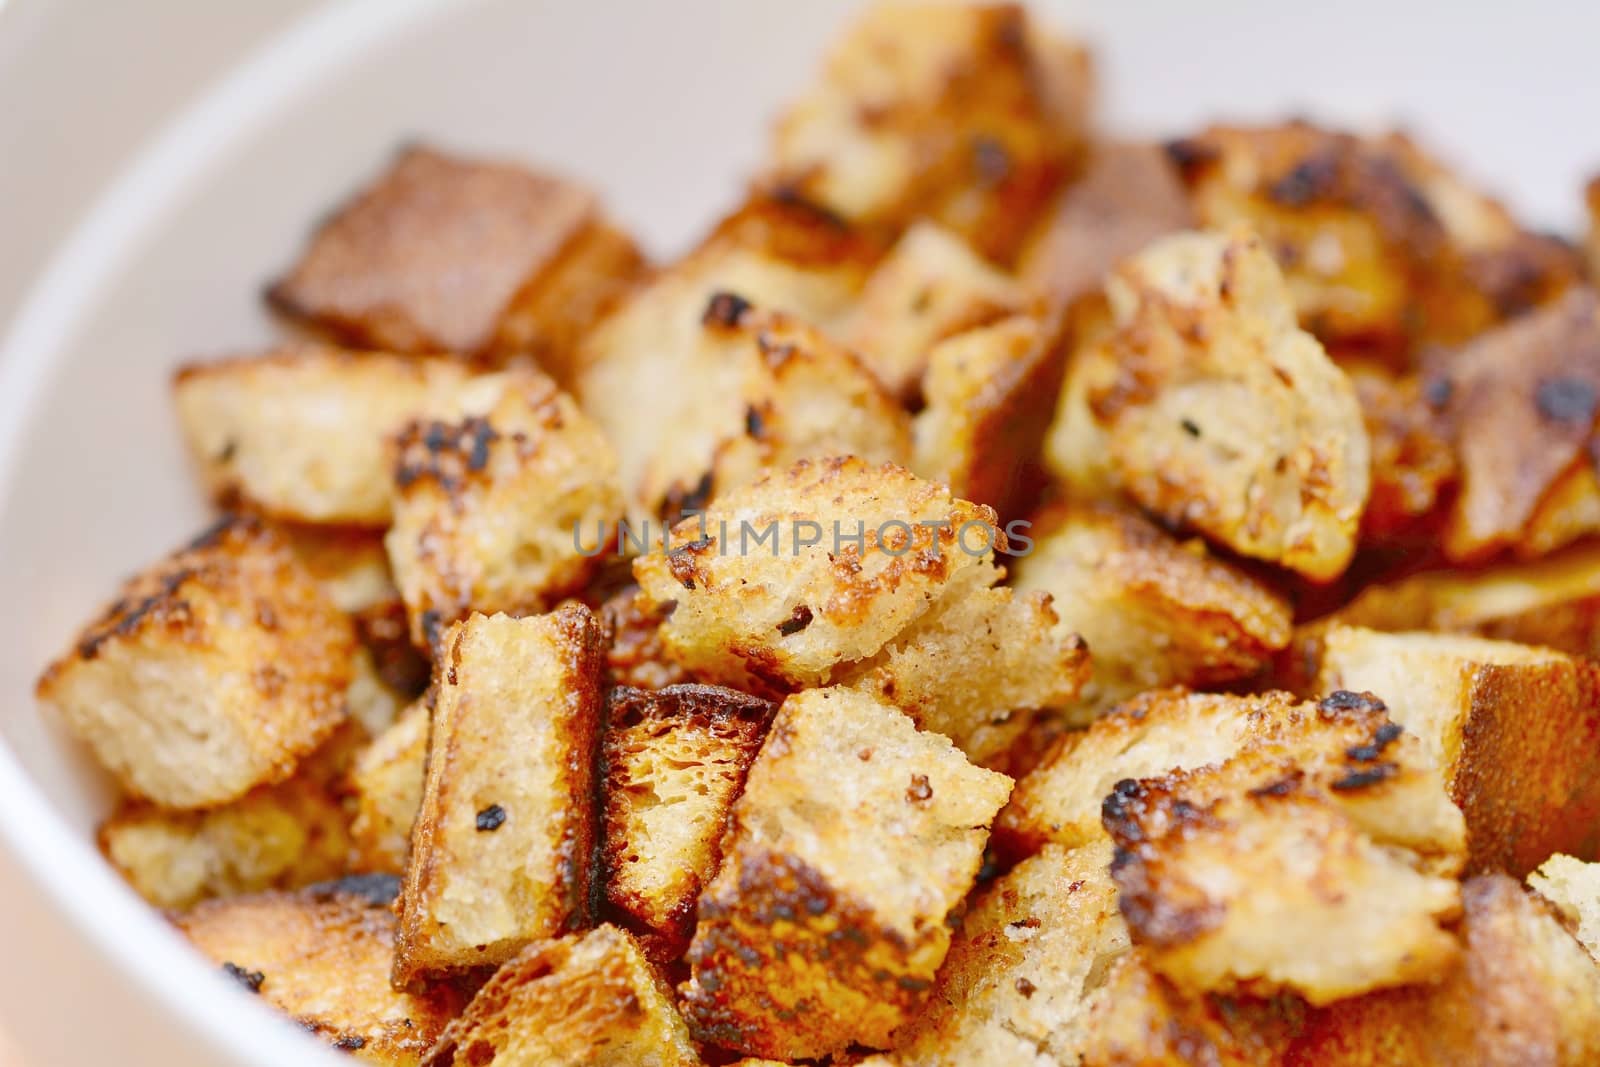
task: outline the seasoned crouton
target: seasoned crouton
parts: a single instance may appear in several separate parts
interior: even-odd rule
[[[1268,585],[1231,564],[1212,558],[1199,541],[1181,542],[1134,512],[1108,504],[1055,504],[1036,516],[1029,531],[1034,551],[1016,561],[1013,585],[1020,591],[1049,591],[1065,624],[1083,636],[1093,653],[1095,671],[1085,690],[1080,710],[1091,713],[1143,691],[1176,684],[1205,687],[1253,676],[1291,639],[1291,611],[1286,599]]]
[[[1389,634],[1337,626],[1326,637],[1318,688],[1367,690],[1381,695],[1397,722],[1419,737],[1429,757],[1439,765],[1451,796],[1465,814],[1470,840],[1470,861],[1473,871],[1502,869],[1519,878],[1556,851],[1592,858],[1600,846],[1600,755],[1592,742],[1600,739],[1600,666],[1550,650],[1464,636],[1428,634]]]
[[[869,278],[858,307],[842,329],[843,338],[894,396],[910,404],[920,398],[930,349],[944,338],[986,324],[1022,309],[1022,291],[1015,281],[976,255],[960,238],[936,224],[924,220],[912,226]]]
[[[998,579],[991,552],[1004,544],[992,510],[955,498],[946,487],[922,481],[901,469],[849,457],[800,462],[723,496],[697,520],[687,520],[674,528],[672,549],[639,557],[633,567],[647,607],[677,604],[661,631],[667,654],[704,678],[750,691],[825,684],[835,668],[870,658],[932,606],[944,589],[970,568],[987,574],[986,586]]]
[[[208,491],[225,507],[243,506],[278,518],[310,523],[341,523],[383,526],[390,520],[392,490],[387,439],[411,420],[428,414],[448,412],[470,376],[463,366],[449,359],[404,357],[374,352],[354,352],[325,346],[299,345],[254,356],[184,366],[175,376],[175,402],[184,434]]]
[[[73,647],[42,674],[37,692],[131,794],[172,809],[225,805],[257,786],[282,780],[345,719],[345,696],[356,646],[350,621],[332,605],[277,533],[251,519],[228,518],[181,550],[125,583],[117,600],[81,633]]]
[[[353,795],[354,817],[350,827],[352,868],[358,872],[404,873],[413,826],[421,804],[426,768],[431,713],[426,700],[418,700],[358,754],[349,775],[350,790]]]
[[[915,448],[911,466],[921,476],[947,484],[958,496],[993,507],[1004,520],[1019,516],[1032,506],[1048,480],[1040,448],[1055,412],[1069,353],[1067,318],[1059,308],[1040,307],[1030,314],[1017,315],[952,336],[936,345],[928,355],[928,371],[923,383],[926,406],[916,417],[913,429]]]
[[[662,963],[680,957],[689,944],[696,898],[721,864],[721,839],[728,812],[740,791],[775,710],[770,702],[716,686],[674,685],[656,691],[616,688],[608,696],[608,719],[602,747],[605,897],[614,916],[638,937],[647,954]]]
[[[770,182],[856,221],[902,226],[919,217],[931,217],[961,234],[989,258],[1003,261],[1015,253],[1030,222],[1068,172],[1083,139],[1090,75],[1086,54],[1063,42],[1046,39],[1018,4],[979,6],[900,3],[870,7],[831,52],[821,79],[780,121],[775,134]]]
[[[693,977],[682,989],[686,1016],[700,1039],[749,1055],[807,1059],[841,1051],[853,1043],[881,1049],[921,1002],[950,943],[947,915],[971,887],[978,872],[988,825],[1010,791],[1010,779],[972,766],[940,735],[918,731],[903,714],[858,692],[831,689],[807,691],[787,698],[734,806],[721,870],[699,899],[699,924],[689,954]]]
[[[403,352],[530,353],[556,371],[584,331],[640,274],[644,263],[630,240],[605,220],[593,193],[567,180],[505,163],[465,160],[417,145],[404,149],[387,172],[318,228],[301,260],[267,291],[276,308],[359,346]]]
[[[1600,863],[1582,861],[1569,855],[1557,854],[1545,861],[1528,879],[1528,886],[1555,908],[1563,921],[1594,959],[1600,964]]]
[[[661,641],[660,627],[667,613],[659,608],[647,608],[637,585],[630,583],[606,598],[600,605],[599,613],[606,634],[606,678],[611,685],[650,690],[692,681],[689,674],[667,656]]]
[[[391,876],[367,875],[326,883],[293,893],[278,892],[206,902],[176,920],[179,929],[230,978],[297,1022],[318,1039],[361,1060],[396,1067],[416,1067],[452,1018],[460,1012],[466,999],[450,986],[441,985],[419,994],[394,991],[388,978],[396,922],[389,906],[397,884]]]
[[[629,934],[607,924],[583,934],[533,943],[500,970],[476,995],[462,1016],[450,1025],[426,1060],[427,1067],[514,1067],[537,1064],[541,1067],[698,1067],[701,1061],[668,989]]]
[[[1169,523],[1198,530],[1242,555],[1274,562],[1318,581],[1341,574],[1354,551],[1355,535],[1370,484],[1369,444],[1354,389],[1312,336],[1297,328],[1284,279],[1259,238],[1238,231],[1232,235],[1186,234],[1164,239],[1117,270],[1108,289],[1118,329],[1100,358],[1116,362],[1115,376],[1087,396],[1094,418],[1104,427],[1118,481],[1134,499]]]
[[[1399,379],[1375,367],[1347,365],[1346,369],[1358,396],[1371,446],[1372,486],[1360,526],[1363,546],[1407,546],[1418,543],[1429,544],[1436,538],[1438,519],[1456,485],[1457,464],[1452,435],[1441,411],[1447,401],[1434,381],[1415,375]]]
[[[414,422],[399,435],[394,524],[386,536],[386,545],[417,645],[431,644],[440,628],[474,611],[523,613],[547,608],[582,585],[595,570],[623,509],[614,455],[599,431],[549,379],[528,370],[506,373],[500,394],[488,413],[456,423]]]
[[[1054,420],[1047,430],[1043,445],[1044,464],[1068,496],[1086,501],[1120,496],[1107,430],[1096,418],[1089,399],[1115,386],[1118,371],[1116,361],[1106,357],[1115,326],[1105,295],[1098,293],[1079,300],[1068,310],[1069,352]]]
[[[351,527],[280,524],[277,528],[293,549],[307,570],[338,609],[352,615],[359,615],[400,601],[399,593],[394,583],[381,531]],[[385,461],[381,474],[386,484],[391,481],[390,465]]]
[[[467,970],[504,963],[530,941],[561,934],[587,921],[595,824],[593,805],[594,767],[600,715],[600,625],[586,608],[570,604],[549,615],[521,619],[475,615],[447,631],[439,654],[424,792],[413,832],[404,888],[400,898],[395,978],[402,985],[424,974]]]

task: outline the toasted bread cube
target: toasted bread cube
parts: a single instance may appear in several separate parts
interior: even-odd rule
[[[1042,590],[1051,594],[1064,624],[1083,636],[1093,653],[1094,669],[1083,698],[1084,711],[1095,712],[1146,690],[1175,685],[1206,687],[1250,677],[1259,671],[1291,638],[1291,608],[1281,593],[1237,567],[1212,557],[1199,541],[1182,542],[1132,511],[1109,504],[1056,504],[1035,516],[1029,531],[1034,550],[1015,561],[1013,585],[1020,591]]]
[[[1568,855],[1558,854],[1551,857],[1528,877],[1528,886],[1554,907],[1564,923],[1594,959],[1600,965],[1600,863],[1585,862]]]
[[[775,690],[825,683],[837,667],[869,659],[930,608],[946,587],[970,568],[984,573],[980,585],[992,585],[999,575],[992,562],[992,550],[1004,544],[992,510],[955,498],[946,487],[922,481],[901,468],[846,457],[800,462],[723,496],[699,518],[683,521],[672,532],[672,549],[638,557],[633,566],[646,606],[677,605],[660,630],[666,650],[680,664],[709,680],[751,691],[763,685]]]
[[[910,227],[870,277],[858,305],[842,332],[845,340],[894,396],[909,403],[919,399],[930,350],[942,339],[981,326],[1022,309],[1023,293],[1015,281],[974,253],[961,238],[934,223],[923,220]]]
[[[1414,375],[1400,379],[1376,368],[1346,366],[1359,399],[1371,447],[1372,487],[1362,520],[1361,537],[1364,546],[1408,546],[1415,543],[1429,544],[1435,539],[1440,511],[1456,485],[1458,467],[1452,434],[1444,416],[1439,381]]]
[[[614,926],[603,925],[584,934],[533,943],[500,970],[476,995],[463,1015],[450,1025],[426,1061],[428,1067],[446,1067],[539,1065],[543,1067],[586,1067],[595,1063],[623,1067],[699,1067],[700,1057],[667,988],[630,935]]]
[[[900,225],[928,216],[957,231],[989,258],[1003,261],[1014,254],[1033,218],[1069,170],[1083,138],[1090,85],[1087,54],[1036,29],[1019,4],[976,6],[898,3],[870,7],[830,53],[820,81],[778,122],[767,181],[858,222]]]
[[[124,585],[116,601],[82,632],[74,646],[43,673],[36,691],[132,796],[177,809],[217,806],[239,798],[256,786],[283,780],[345,720],[345,697],[356,647],[350,621],[333,606],[278,534],[254,520],[230,518]]]
[[[1115,360],[1105,357],[1116,328],[1109,305],[1102,292],[1083,297],[1069,308],[1070,348],[1055,417],[1046,434],[1043,445],[1044,463],[1068,498],[1086,500],[1109,499],[1121,496],[1107,428],[1096,418],[1090,399],[1113,387],[1119,371]]]
[[[587,922],[595,824],[593,810],[594,766],[600,714],[600,635],[598,622],[586,608],[570,604],[549,615],[521,619],[475,615],[447,631],[440,652],[423,796],[413,832],[405,882],[398,908],[400,919],[394,969],[397,985],[430,973],[463,971],[502,964],[532,940],[560,935]]]
[[[608,719],[602,747],[605,895],[612,914],[636,935],[648,956],[663,963],[680,957],[689,944],[697,898],[720,866],[723,828],[776,709],[770,702],[716,686],[673,685],[659,690],[613,689],[608,698]]]
[[[606,221],[593,193],[572,182],[511,164],[461,159],[419,145],[402,150],[390,169],[318,228],[300,261],[267,291],[273,306],[358,346],[402,352],[527,353],[558,366],[586,329],[640,275],[644,262],[630,240]]]
[[[880,1049],[921,1003],[950,943],[946,918],[976,880],[989,824],[1011,789],[1009,778],[971,766],[945,737],[917,731],[907,717],[864,694],[839,689],[811,690],[787,698],[733,808],[722,869],[700,897],[698,925],[689,955],[693,978],[682,988],[685,1011],[697,1037],[737,1052],[785,1059],[822,1057],[855,1043]]]
[[[1420,738],[1430,758],[1438,764],[1452,797],[1465,814],[1470,840],[1470,864],[1474,871],[1501,869],[1519,878],[1557,851],[1591,859],[1600,847],[1600,755],[1588,741],[1600,737],[1600,666],[1547,649],[1454,635],[1384,633],[1340,626],[1327,633],[1318,688],[1366,690],[1382,696],[1396,721]]]
[[[385,542],[406,607],[415,644],[431,645],[440,629],[474,611],[524,613],[546,609],[587,582],[623,510],[614,455],[599,431],[548,378],[530,371],[507,372],[498,398],[485,415],[454,423],[416,422],[401,433],[394,477],[396,488],[395,520]]]
[[[688,674],[666,655],[659,630],[667,614],[659,607],[647,607],[638,586],[630,583],[603,600],[599,612],[607,637],[606,676],[613,685],[648,690],[662,689],[670,685],[693,681]]]
[[[410,421],[429,413],[445,413],[470,377],[463,365],[447,359],[403,357],[379,352],[354,352],[325,346],[302,345],[277,349],[262,355],[186,365],[174,377],[175,401],[185,438],[208,491],[225,507],[242,506],[277,518],[309,523],[386,525],[390,519],[392,492],[387,439]]]
[[[1197,530],[1241,555],[1266,560],[1319,581],[1336,577],[1349,562],[1370,484],[1369,442],[1353,386],[1313,337],[1297,327],[1284,278],[1259,238],[1240,230],[1232,234],[1183,234],[1160,241],[1117,270],[1108,289],[1117,330],[1098,359],[1115,361],[1115,375],[1090,390],[1087,400],[1095,418],[1105,429],[1118,482],[1137,502],[1169,523]]]
[[[412,703],[393,723],[358,754],[348,777],[355,813],[350,828],[352,869],[361,872],[404,873],[406,866],[412,831],[422,801],[426,769],[431,712],[426,699]]]
[[[447,1023],[461,1011],[466,998],[445,984],[418,995],[394,990],[388,980],[396,921],[389,907],[397,884],[391,876],[369,875],[321,884],[293,893],[273,892],[206,902],[175,920],[180,930],[229,977],[298,1023],[317,1039],[367,1062],[396,1067],[418,1066]]]

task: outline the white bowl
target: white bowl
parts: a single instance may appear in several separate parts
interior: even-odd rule
[[[351,0],[319,11],[271,43],[176,120],[114,185],[43,274],[0,350],[0,604],[0,864],[0,880],[16,884],[0,911],[0,1004],[38,1064],[256,1065],[334,1062],[199,961],[102,863],[91,842],[109,795],[99,774],[33,703],[32,679],[123,575],[173,547],[202,522],[206,510],[189,477],[167,399],[167,372],[180,359],[254,346],[274,336],[257,296],[262,282],[289,261],[311,223],[408,139],[424,138],[465,152],[526,158],[595,182],[625,222],[663,254],[681,247],[738,192],[760,153],[767,116],[804,80],[852,0],[722,0],[428,3],[423,0]],[[1577,120],[1600,111],[1600,82],[1587,75],[1600,13],[1573,5],[1454,5],[1451,15],[1374,0],[1309,8],[1276,0],[1112,5],[1065,2],[1035,6],[1100,44],[1108,127],[1142,133],[1176,132],[1213,117],[1273,117],[1297,110],[1344,121],[1404,120],[1543,225],[1577,226],[1579,178],[1600,158],[1600,139]]]

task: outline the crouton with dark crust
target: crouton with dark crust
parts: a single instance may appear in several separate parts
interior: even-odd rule
[[[670,659],[663,648],[660,629],[667,613],[658,607],[646,607],[639,586],[630,583],[606,598],[598,610],[607,638],[606,673],[608,684],[646,690],[660,689],[670,685],[692,681],[688,673]]]
[[[494,967],[510,959],[528,943],[583,927],[589,920],[592,852],[595,839],[594,774],[601,710],[599,624],[586,608],[570,604],[551,614],[527,618],[475,615],[446,632],[436,663],[435,699],[422,802],[413,831],[406,876],[398,907],[399,922],[394,971],[396,985],[405,986],[419,977]]]
[[[1359,400],[1371,446],[1372,486],[1361,524],[1362,547],[1433,548],[1445,507],[1450,503],[1457,484],[1458,465],[1453,435],[1444,416],[1448,400],[1434,379],[1416,375],[1397,377],[1372,366],[1345,365]]]
[[[398,874],[405,872],[412,830],[423,796],[431,712],[425,698],[410,705],[390,727],[371,741],[356,757],[348,781],[354,813],[350,828],[352,868],[359,872],[382,872]]]
[[[181,550],[126,582],[117,598],[40,677],[37,694],[94,753],[128,793],[171,809],[223,805],[259,786],[283,780],[345,720],[345,700],[356,644],[352,628],[276,531],[251,519],[227,518]]]

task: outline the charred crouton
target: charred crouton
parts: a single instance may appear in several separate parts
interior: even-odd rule
[[[294,893],[277,892],[205,902],[176,920],[179,929],[228,976],[289,1017],[317,1039],[365,1061],[396,1067],[416,1067],[466,999],[445,984],[418,995],[393,990],[388,979],[396,924],[389,906],[397,883],[386,876],[363,876],[321,884]]]
[[[1327,633],[1318,688],[1361,690],[1382,694],[1396,722],[1418,737],[1429,758],[1438,764],[1453,799],[1465,814],[1470,842],[1470,866],[1475,871],[1502,869],[1519,878],[1556,851],[1594,857],[1600,838],[1600,666],[1550,650],[1465,636],[1428,634],[1388,634],[1340,626]]]
[[[1105,431],[1117,478],[1129,495],[1169,524],[1193,528],[1244,556],[1270,561],[1318,581],[1337,577],[1349,562],[1370,484],[1369,443],[1354,389],[1312,336],[1297,328],[1285,281],[1259,238],[1238,231],[1232,235],[1186,234],[1164,239],[1118,269],[1108,288],[1117,330],[1099,358],[1115,361],[1115,376],[1088,393],[1089,407]]]
[[[775,708],[770,702],[712,685],[674,685],[654,691],[621,688],[611,691],[602,750],[605,895],[612,914],[638,937],[647,954],[661,963],[679,958],[687,947],[693,927],[695,901],[720,864],[722,834],[728,814],[763,739]]]
[[[475,611],[523,613],[545,609],[581,586],[595,570],[623,509],[614,456],[600,432],[549,379],[530,370],[506,373],[497,399],[484,415],[453,422],[416,421],[399,436],[394,524],[386,536],[386,546],[410,620],[413,642],[431,645],[439,629]]]
[[[1066,315],[1058,308],[1039,308],[1034,313],[1018,315],[952,336],[931,349],[924,384],[925,407],[917,416],[913,427],[915,450],[911,465],[921,476],[947,484],[960,497],[991,506],[1006,520],[1026,512],[1048,481],[1040,449],[1052,419],[1065,373],[1069,347]]]
[[[1211,557],[1200,541],[1182,542],[1132,511],[1107,504],[1056,504],[1036,516],[1029,531],[1035,548],[1015,563],[1014,586],[1020,591],[1044,590],[1050,593],[1065,624],[1085,638],[1094,656],[1094,671],[1083,698],[1083,711],[1095,711],[1149,689],[1175,685],[1206,687],[1253,676],[1291,637],[1291,610],[1284,596],[1237,567]]]
[[[982,259],[958,237],[934,223],[922,221],[907,231],[868,280],[859,305],[842,330],[844,339],[888,390],[903,402],[914,403],[922,396],[922,378],[927,368],[930,349],[944,338],[981,326],[1022,309],[1022,291],[1015,281]]]
[[[354,817],[350,828],[352,869],[362,872],[404,873],[412,830],[422,799],[428,748],[430,711],[426,700],[418,700],[358,754],[349,774],[349,787],[353,797]]]
[[[525,1064],[546,1067],[586,1067],[595,1063],[620,1067],[697,1067],[702,1062],[668,989],[629,934],[607,924],[586,933],[531,944],[505,966],[479,991],[460,1018],[452,1022],[426,1060],[427,1067],[514,1067]]]
[[[253,519],[229,518],[168,558],[128,581],[112,604],[80,634],[74,646],[46,670],[38,684],[38,697],[53,709],[132,796],[177,809],[217,806],[239,798],[257,786],[283,780],[345,720],[345,698],[356,648],[350,621],[331,603],[279,535]]]
[[[628,584],[604,600],[599,611],[606,638],[606,676],[609,684],[645,690],[653,690],[692,681],[688,674],[668,657],[662,645],[660,628],[667,614],[663,609],[645,607],[643,595],[636,584]]]
[[[1600,863],[1582,861],[1568,855],[1557,854],[1545,861],[1528,879],[1528,886],[1554,908],[1562,921],[1596,961],[1600,964]]]
[[[970,568],[984,576],[965,588],[991,586],[1000,574],[992,562],[993,550],[1004,544],[992,510],[955,498],[945,486],[922,481],[903,469],[848,457],[799,462],[721,497],[705,514],[674,527],[671,549],[639,557],[633,565],[646,607],[676,604],[661,630],[665,651],[683,666],[706,679],[750,691],[763,685],[779,692],[799,686],[825,684],[837,668],[871,658],[922,615]]]
[[[595,835],[593,804],[594,768],[600,716],[600,636],[598,623],[587,609],[573,604],[548,615],[522,619],[475,615],[447,631],[437,660],[436,690],[422,802],[413,831],[405,882],[398,906],[400,921],[394,969],[398,986],[425,974],[463,971],[505,963],[530,941],[559,935],[584,924],[588,918],[591,856]]]
[[[404,150],[385,174],[345,205],[317,230],[300,261],[267,291],[274,307],[358,346],[409,353],[443,351],[471,354],[530,353],[556,373],[583,333],[642,272],[643,260],[629,238],[605,220],[594,193],[570,181],[506,163],[466,160],[417,145]]]
[[[1456,487],[1457,465],[1452,436],[1442,409],[1448,402],[1448,390],[1435,379],[1420,376],[1396,377],[1375,367],[1346,366],[1362,410],[1371,449],[1371,490],[1360,528],[1363,546],[1401,546],[1434,541],[1440,514]]]
[[[311,523],[386,525],[390,519],[392,492],[388,439],[410,421],[429,413],[447,413],[470,378],[463,366],[447,359],[402,357],[378,352],[354,352],[323,346],[301,345],[254,356],[186,366],[177,372],[174,387],[176,406],[185,437],[208,492],[226,507],[244,507],[276,518]]]
[[[697,929],[689,954],[693,978],[682,988],[685,1012],[699,1039],[745,1054],[791,1059],[824,1056],[856,1043],[881,1049],[924,999],[951,940],[946,918],[976,879],[989,824],[1011,789],[1009,778],[970,765],[946,738],[918,730],[898,711],[861,693],[832,689],[804,691],[785,700],[732,812],[722,869],[700,897]]]
[[[933,218],[973,243],[986,257],[1003,262],[1015,253],[1030,223],[1071,168],[1083,140],[1091,78],[1087,53],[1036,30],[1019,4],[975,6],[900,3],[875,6],[862,16],[831,52],[819,82],[778,122],[767,181],[858,222],[901,227],[920,217]]]

